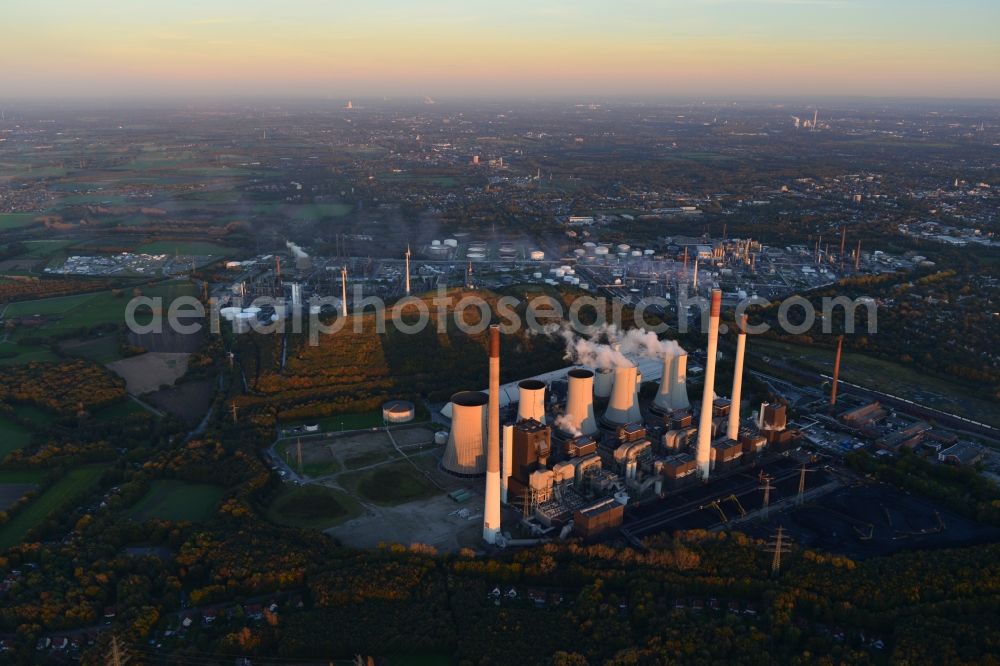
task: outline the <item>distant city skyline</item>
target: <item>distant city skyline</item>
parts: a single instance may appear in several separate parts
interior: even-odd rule
[[[143,6],[124,0],[7,0],[0,35],[7,59],[0,73],[0,98],[32,97],[219,95],[288,95],[343,98],[386,95],[493,96],[513,95],[774,96],[814,95],[1000,99],[1000,3],[976,0],[947,3],[897,0],[647,0],[478,3],[474,2],[377,0],[361,3],[259,0],[180,0]]]

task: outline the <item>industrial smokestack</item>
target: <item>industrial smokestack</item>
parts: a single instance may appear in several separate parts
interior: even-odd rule
[[[705,373],[705,378],[697,439],[696,459],[699,473],[702,479],[708,479],[710,467],[714,389],[721,306],[721,291],[713,288],[711,296],[710,319],[707,347],[707,357]]]
[[[604,421],[613,425],[623,425],[641,420],[641,414],[638,406],[637,393],[637,368],[633,365],[615,367],[615,375],[613,391],[606,411],[604,415]]]
[[[584,369],[574,369],[568,372],[568,386],[566,414],[557,425],[571,434],[593,434],[598,430],[593,405],[594,381],[594,373]]]
[[[405,293],[408,297],[411,293],[410,259],[411,255],[409,244],[407,245],[405,255]]]
[[[341,271],[342,283],[342,317],[348,317],[347,302],[347,267],[343,266]]]
[[[442,461],[442,467],[449,472],[465,476],[481,475],[486,469],[485,443],[486,439],[486,407],[489,397],[482,392],[470,391],[462,391],[451,396],[452,414],[452,426],[447,446]]]
[[[545,394],[546,386],[544,382],[532,379],[521,381],[518,385],[519,392],[518,421],[533,419],[545,424]]]
[[[500,502],[501,498],[500,477],[500,364],[500,334],[499,325],[490,325],[489,334],[489,388],[487,438],[487,469],[483,531],[483,539],[490,544],[495,543],[496,537],[500,530]]]
[[[833,372],[830,402],[831,408],[835,406],[837,397],[840,367],[842,355],[842,348],[844,336],[840,334],[838,341]]]
[[[598,368],[595,373],[593,388],[594,396],[601,399],[606,399],[610,397],[614,382],[614,374],[612,368]]]
[[[738,322],[739,330],[736,353],[729,419],[727,435],[730,440],[738,440],[739,432],[740,408],[746,340],[747,315],[743,315]]]

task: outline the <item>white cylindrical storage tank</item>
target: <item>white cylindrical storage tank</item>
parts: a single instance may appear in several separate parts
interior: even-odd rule
[[[530,253],[531,260],[536,261],[540,261],[544,260],[545,256],[544,252],[539,250],[535,250]]]
[[[581,248],[579,248],[574,250],[574,255],[577,257],[582,257],[586,255],[586,250]]]
[[[437,431],[434,436],[434,443],[437,445],[442,445],[447,442],[449,437],[449,433],[444,431]]]
[[[541,279],[542,277],[542,273],[540,272],[534,272],[531,276],[535,279]]]
[[[393,400],[384,404],[382,409],[383,419],[386,423],[405,423],[411,421],[415,418],[415,409],[413,403],[403,400]]]
[[[437,247],[441,246],[441,241],[436,239],[431,241],[431,246],[433,247]]]
[[[628,244],[623,243],[617,245],[617,251],[620,253],[627,253],[631,250],[631,246]]]
[[[452,473],[467,476],[482,475],[486,470],[486,407],[489,398],[485,393],[473,391],[465,391],[454,394],[451,399],[452,409],[452,427],[442,461],[443,468]]]
[[[599,246],[595,248],[595,255],[600,256],[607,256],[609,253],[609,248],[606,246]]]
[[[594,393],[597,398],[606,399],[610,397],[614,382],[614,371],[610,368],[598,368],[595,373],[594,388]]]
[[[443,241],[443,245],[453,248],[457,247],[458,243],[458,242],[455,238],[450,238]]]
[[[614,374],[614,384],[608,406],[603,419],[608,423],[615,426],[641,421],[641,415],[638,404],[637,395],[637,368],[633,365],[615,367]]]
[[[634,250],[630,253],[632,257],[641,257],[642,255],[641,251],[639,250]]]
[[[518,421],[533,419],[542,423],[546,423],[545,412],[545,396],[546,386],[544,382],[533,379],[520,381],[518,385],[519,392]]]
[[[593,405],[594,385],[594,373],[585,369],[577,368],[572,370],[567,374],[568,386],[566,412],[565,417],[559,420],[559,428],[572,435],[585,434],[594,434],[597,430],[597,423],[594,413]]]
[[[648,257],[654,255],[654,250],[650,249],[646,249],[643,253],[645,257],[646,256]]]

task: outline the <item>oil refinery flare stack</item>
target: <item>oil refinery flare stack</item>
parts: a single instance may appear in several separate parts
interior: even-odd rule
[[[473,476],[482,475],[486,469],[485,445],[486,441],[486,407],[488,400],[487,394],[476,391],[462,391],[451,396],[452,410],[452,426],[445,452],[442,461],[442,467],[452,473],[465,476]]]
[[[483,529],[483,539],[490,544],[494,544],[500,531],[501,513],[500,444],[500,360],[499,356],[500,344],[500,333],[498,325],[492,325],[489,330],[489,386],[487,432],[487,467]],[[544,384],[542,391],[544,395]]]
[[[568,430],[572,434],[585,434],[589,435],[597,432],[597,423],[594,413],[593,399],[594,395],[594,373],[588,370],[579,368],[568,371],[568,384],[566,414],[562,426],[564,430]]]
[[[545,415],[545,396],[546,386],[544,382],[533,379],[522,380],[518,385],[519,393],[519,400],[517,421],[532,419],[544,424],[546,422]]]
[[[611,396],[603,420],[613,426],[623,425],[641,420],[641,414],[638,404],[638,369],[633,365],[615,367],[614,384]]]
[[[720,322],[721,304],[721,293],[720,289],[713,289],[711,296],[710,316],[707,347],[707,354],[703,392],[697,437],[696,459],[699,475],[704,480],[708,478],[710,469],[711,457],[712,421],[713,411],[715,376],[718,351],[718,335]]]

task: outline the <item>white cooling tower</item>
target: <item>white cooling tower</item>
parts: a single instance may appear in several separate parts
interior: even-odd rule
[[[687,393],[686,382],[686,376],[688,356],[687,352],[681,350],[672,362],[671,373],[671,385],[670,392],[672,409],[676,410],[681,409],[690,409],[690,404]]]
[[[545,424],[545,394],[546,386],[544,382],[532,379],[520,381],[518,385],[519,392],[518,421],[533,419]]]
[[[451,396],[452,410],[452,425],[447,445],[441,464],[446,470],[456,474],[470,476],[483,474],[486,469],[486,406],[489,398],[485,393],[472,391],[462,391]]]
[[[637,367],[632,365],[614,368],[614,385],[607,409],[604,415],[604,421],[615,426],[641,421],[641,415],[638,404],[637,393]]]
[[[676,359],[676,355],[669,353],[663,355],[663,362],[660,386],[658,393],[652,404],[652,408],[659,413],[667,413],[673,409],[672,396],[673,367]]]
[[[606,399],[610,397],[613,388],[614,380],[614,373],[613,369],[607,368],[597,368],[593,385],[595,398]]]
[[[718,337],[721,307],[721,290],[713,289],[712,293],[707,348],[707,359],[705,372],[703,393],[699,421],[696,457],[699,473],[702,479],[708,479],[711,461],[712,421],[713,411],[715,377],[718,349]]]
[[[580,368],[571,370],[567,375],[568,380],[567,406],[563,429],[568,431],[572,434],[593,434],[598,430],[593,406],[594,372]]]

